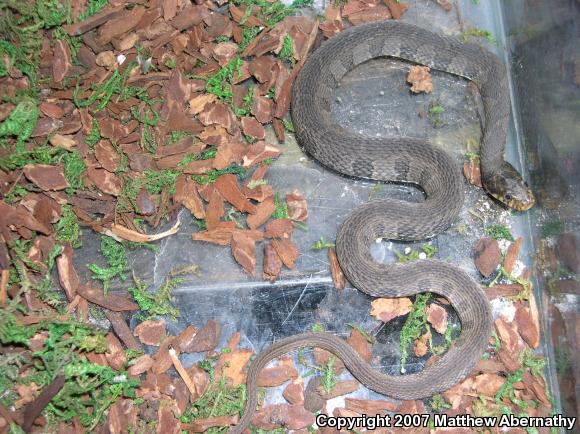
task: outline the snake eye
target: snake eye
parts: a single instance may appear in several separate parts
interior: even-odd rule
[[[505,194],[504,198],[509,201],[513,199],[511,198],[513,198],[511,194],[507,193],[509,194]]]

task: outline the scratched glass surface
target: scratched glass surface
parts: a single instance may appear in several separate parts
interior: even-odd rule
[[[285,269],[275,284],[261,281],[262,245],[257,245],[257,278],[248,277],[231,257],[230,248],[192,241],[191,233],[197,230],[188,211],[181,210],[176,217],[182,222],[179,233],[158,243],[158,253],[144,249],[130,254],[130,261],[138,277],[159,287],[172,268],[193,264],[199,265],[200,276],[191,279],[175,291],[175,302],[182,314],[176,323],[168,322],[168,333],[177,334],[190,323],[200,328],[211,318],[223,325],[221,346],[236,330],[242,333],[241,345],[258,352],[277,339],[310,330],[318,322],[331,332],[345,337],[351,332],[348,323],[357,324],[376,338],[373,364],[387,373],[400,374],[399,334],[404,317],[383,325],[369,316],[371,298],[350,287],[338,292],[332,284],[326,250],[312,250],[313,243],[322,237],[332,242],[340,225],[352,210],[372,198],[393,197],[414,201],[422,200],[422,193],[411,187],[352,179],[329,171],[304,153],[291,135],[287,136],[283,155],[271,166],[266,179],[281,196],[297,189],[307,198],[309,213],[306,230],[297,229],[291,237],[302,252],[294,270]],[[577,44],[558,44],[559,33],[552,35],[549,46],[535,47],[528,28],[547,35],[563,21],[570,20],[567,0],[513,1],[486,0],[476,4],[471,0],[459,0],[448,14],[432,0],[412,0],[403,20],[446,34],[455,35],[472,28],[488,29],[497,41],[496,45],[477,39],[508,64],[514,107],[507,147],[507,159],[525,174],[537,176],[536,184],[545,184],[554,177],[542,174],[547,170],[561,175],[565,172],[549,165],[563,162],[554,156],[558,153],[568,155],[579,144],[578,89],[560,85],[564,80],[554,79],[557,57],[578,53]],[[381,136],[404,135],[427,138],[453,155],[463,165],[468,141],[480,142],[481,130],[479,97],[466,80],[433,70],[434,91],[430,94],[411,95],[405,80],[410,64],[392,59],[379,59],[367,62],[348,73],[335,93],[332,110],[337,123],[364,134]],[[506,224],[517,234],[525,237],[522,257],[531,266],[532,243],[537,243],[539,230],[550,212],[542,206],[530,213],[514,215],[488,198],[482,190],[464,183],[466,197],[462,212],[452,227],[429,242],[438,249],[437,258],[452,262],[479,279],[473,266],[472,249],[486,225],[496,223]],[[578,176],[563,180],[572,193],[562,199],[558,212],[572,231],[578,231],[578,205],[573,193],[579,184]],[[370,247],[377,262],[394,262],[396,252],[402,252],[407,246],[417,248],[423,243],[407,244],[383,241]],[[548,330],[551,298],[542,287],[542,282],[535,281],[536,298],[544,315],[542,319],[544,331]],[[550,137],[556,150],[546,147],[541,140],[528,140],[540,110],[542,112],[543,137]],[[89,236],[83,249],[87,257],[79,257],[79,266],[92,261],[98,249],[98,238]],[[408,373],[422,369],[426,358],[411,357],[405,367]],[[564,312],[578,310],[578,297],[563,300]],[[554,365],[550,361],[548,379],[558,397]],[[183,355],[183,363],[188,366],[198,360],[200,355]],[[282,402],[281,393],[268,392],[268,402]],[[355,396],[378,398],[375,394],[361,387]],[[437,116],[428,114],[434,104],[445,110]],[[129,280],[113,285],[112,291],[127,288]],[[555,353],[548,338],[543,349],[551,356]],[[574,34],[578,23],[573,19],[568,31]],[[330,402],[330,410],[344,398],[337,398]],[[457,323],[456,317],[450,309],[450,323]],[[543,94],[538,95],[529,90],[532,85]],[[269,131],[268,139],[276,144],[273,132]],[[571,93],[577,97],[570,99],[560,98]],[[539,58],[547,54],[553,60]],[[319,11],[326,5],[318,2]],[[132,326],[139,322],[135,315]]]

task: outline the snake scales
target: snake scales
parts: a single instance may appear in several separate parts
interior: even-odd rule
[[[272,360],[299,347],[318,347],[334,353],[364,386],[379,393],[399,399],[416,399],[426,397],[450,388],[469,374],[485,350],[491,330],[492,319],[488,300],[478,285],[462,270],[436,259],[388,265],[375,263],[368,248],[375,239],[416,240],[431,238],[447,228],[457,216],[463,203],[463,182],[458,167],[445,152],[420,139],[405,137],[383,138],[362,136],[336,125],[331,116],[332,93],[347,72],[369,59],[386,56],[403,59],[466,78],[474,82],[480,91],[484,108],[484,128],[481,147],[482,181],[489,194],[513,208],[526,211],[534,204],[533,196],[517,171],[503,159],[510,112],[509,90],[505,69],[497,57],[484,49],[401,22],[388,21],[366,24],[348,29],[327,41],[311,55],[298,76],[293,88],[292,115],[298,141],[310,155],[324,165],[342,174],[382,181],[413,183],[424,191],[426,198],[421,204],[395,200],[375,200],[356,209],[340,228],[336,242],[336,249],[341,267],[350,282],[359,290],[374,297],[402,297],[424,292],[432,292],[447,298],[458,314],[461,324],[461,335],[439,361],[418,373],[398,376],[386,375],[372,368],[341,338],[325,333],[305,333],[280,340],[258,355],[251,365],[247,376],[248,396],[243,417],[230,432],[239,434],[249,425],[257,404],[256,382],[259,372]]]

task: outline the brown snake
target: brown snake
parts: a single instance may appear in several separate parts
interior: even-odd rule
[[[259,354],[250,366],[247,377],[247,400],[243,417],[230,433],[241,433],[250,423],[257,404],[257,377],[262,368],[275,358],[302,347],[319,347],[336,355],[356,379],[369,389],[397,399],[420,399],[448,389],[469,374],[485,350],[491,330],[492,318],[487,297],[471,277],[455,266],[436,260],[426,260],[386,265],[374,262],[368,247],[378,238],[401,240],[418,240],[431,238],[447,228],[456,218],[463,204],[463,180],[457,165],[445,152],[420,139],[405,137],[373,137],[358,135],[339,126],[333,121],[330,110],[333,91],[347,72],[369,59],[387,56],[403,59],[466,78],[474,82],[480,91],[484,108],[484,124],[480,158],[483,183],[488,193],[512,208],[525,211],[534,204],[533,196],[517,171],[503,159],[510,112],[509,91],[505,68],[497,57],[481,47],[436,34],[410,24],[389,21],[371,23],[347,29],[326,42],[312,54],[298,76],[293,88],[292,115],[298,141],[309,154],[324,165],[342,174],[373,180],[412,183],[425,192],[425,201],[417,203],[388,199],[372,201],[356,209],[341,226],[336,241],[336,249],[341,267],[349,281],[360,291],[375,297],[403,297],[425,292],[432,292],[447,298],[457,313],[461,323],[461,334],[450,349],[434,364],[415,374],[391,376],[383,374],[364,361],[342,338],[326,333],[304,333],[279,340]]]

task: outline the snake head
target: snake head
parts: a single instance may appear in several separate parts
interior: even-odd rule
[[[510,208],[520,211],[528,211],[535,203],[535,198],[527,183],[523,179],[516,169],[509,162],[504,162],[499,170],[495,172],[490,176],[483,176],[483,182],[484,186],[490,195]]]

